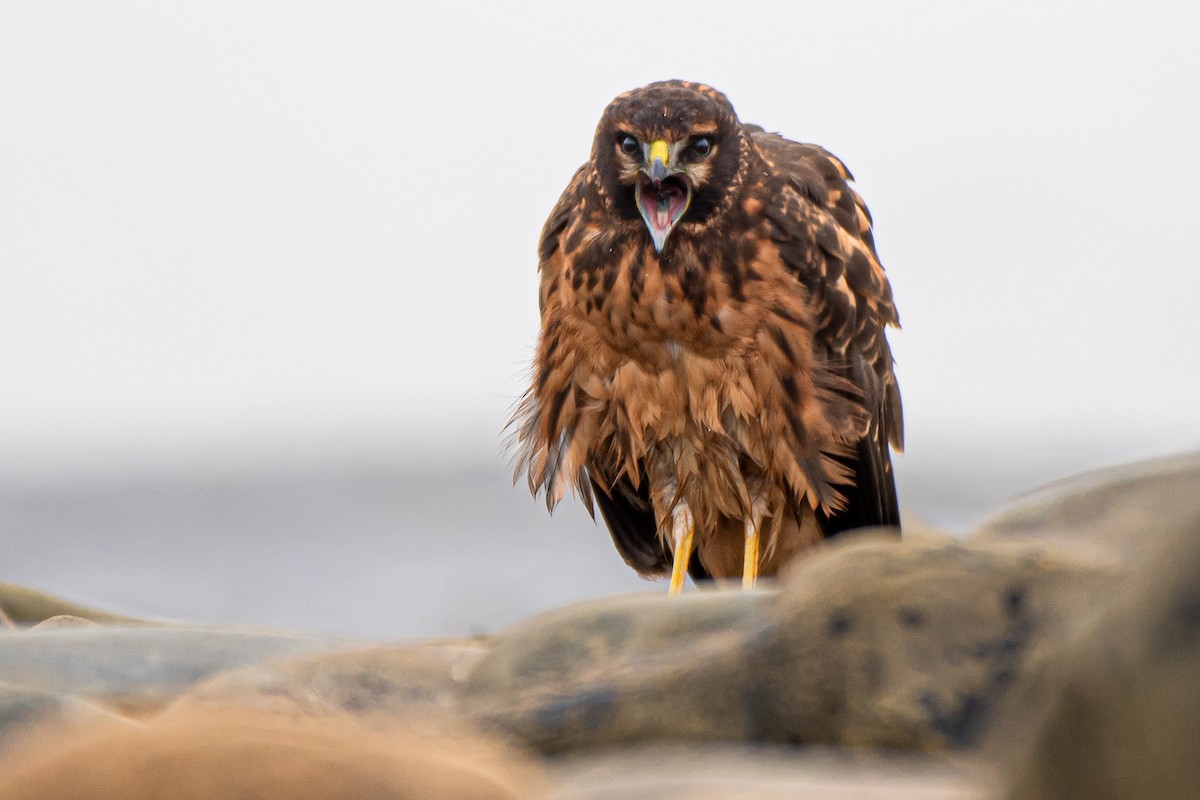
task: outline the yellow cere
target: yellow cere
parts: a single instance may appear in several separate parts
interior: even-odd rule
[[[649,162],[653,163],[656,159],[660,160],[665,165],[669,163],[669,148],[668,143],[664,140],[656,140],[651,144],[649,152]]]

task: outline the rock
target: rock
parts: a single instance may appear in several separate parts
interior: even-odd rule
[[[1052,483],[1017,498],[983,524],[970,541],[979,544],[1005,543],[1037,546],[1071,552],[1076,558],[1093,557],[1128,566],[1157,551],[1159,531],[1177,531],[1200,515],[1200,452],[1100,470]]]
[[[737,602],[717,594],[692,607],[654,598],[626,599],[548,615],[500,636],[469,679],[464,704],[472,714],[548,752],[650,740],[728,740],[817,742],[916,749],[974,747],[997,719],[997,707],[1012,687],[1038,674],[1047,658],[1096,621],[1164,531],[1200,518],[1200,456],[1187,456],[1072,479],[1019,500],[963,545],[928,535],[900,543],[844,540],[805,560],[786,580],[777,598],[723,613],[720,604]]]
[[[63,615],[73,616],[99,623],[109,623],[129,625],[143,622],[134,618],[94,609],[67,601],[47,593],[10,583],[0,582],[0,620],[6,619],[16,624],[35,624],[53,617]]]
[[[875,537],[850,537],[809,558],[784,583],[777,597],[752,602],[737,593],[722,593],[691,605],[653,597],[550,616],[501,637],[469,678],[464,706],[477,718],[547,752],[649,740],[827,743],[919,749],[969,746],[976,742],[998,700],[1072,624],[1075,610],[1112,577],[1108,572],[1062,559],[950,544],[913,545]],[[653,641],[654,637],[630,632],[645,618],[651,628],[684,631],[694,626],[693,609],[705,620],[720,619],[722,602],[739,608],[725,612],[726,626],[698,626],[707,633],[692,641],[680,635],[660,647],[627,647],[618,658],[581,665],[553,654],[604,652],[591,630],[623,630],[621,642]],[[492,660],[523,651],[552,654],[543,661],[529,657],[529,671],[506,682],[494,679]],[[510,657],[507,670],[524,662]]]
[[[763,800],[996,800],[996,776],[982,764],[907,754],[839,749],[690,744],[628,748],[585,753],[553,761],[551,777],[556,784],[548,796],[553,800]]]
[[[49,619],[35,630],[1,633],[0,684],[0,755],[14,753],[0,769],[0,798],[20,798],[105,788],[95,797],[148,797],[145,781],[158,775],[170,796],[200,786],[243,797],[294,797],[533,796],[542,791],[537,772],[502,736],[548,753],[557,800],[883,797],[1018,798],[1200,797],[1200,455],[1075,478],[1017,500],[965,542],[912,526],[902,541],[859,534],[833,540],[796,565],[775,590],[697,592],[673,601],[656,594],[609,598],[545,614],[487,639],[396,646],[230,627],[74,627],[72,618],[95,619],[43,599],[36,614],[12,600],[28,596],[0,585],[0,608],[22,608],[20,623]],[[140,715],[141,721],[75,723],[104,713],[93,702]],[[34,716],[56,723],[35,742],[26,736]]]
[[[156,800],[166,797],[194,800],[265,800],[285,797],[291,800],[420,800],[513,800],[539,797],[542,783],[536,766],[520,753],[475,733],[438,724],[413,723],[406,730],[372,731],[347,719],[292,717],[247,708],[238,710],[190,710],[136,725],[105,723],[47,729],[24,743],[0,765],[0,796],[8,800]]]
[[[537,688],[547,683],[586,679],[590,673],[639,668],[662,657],[670,659],[711,637],[727,636],[761,618],[774,593],[763,591],[735,592],[711,590],[669,599],[661,592],[621,596],[586,602],[540,615],[510,631],[491,638],[489,650],[472,671],[467,689],[471,694],[497,696]]]
[[[51,617],[40,622],[32,626],[29,630],[34,631],[62,628],[98,627],[99,623],[77,616],[66,614]]]
[[[120,708],[144,710],[158,707],[210,674],[290,654],[308,653],[351,645],[347,640],[331,637],[241,628],[192,626],[168,627],[113,627],[103,626],[0,633],[0,680],[56,694],[67,694],[88,698]]]
[[[26,724],[35,718],[49,715],[54,716],[61,714],[65,701],[62,696],[22,686],[6,683],[0,683],[0,737],[4,737],[5,731]]]
[[[57,723],[76,722],[97,719],[112,719],[116,716],[95,705],[73,696],[48,692],[24,686],[0,683],[0,755],[30,726],[52,721]]]
[[[241,707],[291,709],[312,715],[348,714],[374,719],[383,724],[410,716],[416,710],[450,710],[472,664],[488,651],[481,643],[461,642],[441,645],[377,646],[299,656],[221,673],[199,684],[180,698],[176,707]]]
[[[1143,468],[1134,476],[1123,474],[1085,496],[1100,497],[1105,525],[1118,525],[1149,554],[1127,583],[1104,597],[1094,622],[1060,647],[1012,703],[1009,721],[994,744],[1016,776],[1008,796],[1027,799],[1078,798],[1097,800],[1142,797],[1170,800],[1200,797],[1200,494],[1200,458],[1188,464],[1167,463],[1159,474]]]

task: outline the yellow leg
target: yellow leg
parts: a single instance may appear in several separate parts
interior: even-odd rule
[[[671,580],[668,595],[676,596],[682,593],[693,544],[694,532],[694,520],[689,510],[685,508],[678,508],[673,516],[672,535],[674,546],[674,554]]]
[[[759,535],[758,528],[753,519],[745,521],[745,536],[743,570],[743,589],[753,588],[756,582],[759,564]]]

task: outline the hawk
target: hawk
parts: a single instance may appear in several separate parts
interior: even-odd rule
[[[737,578],[748,587],[818,540],[855,527],[900,524],[889,448],[903,449],[901,402],[885,328],[899,325],[891,288],[875,251],[870,214],[842,161],[817,145],[798,143],[740,121],[726,96],[706,85],[665,80],[617,96],[600,117],[589,160],[576,172],[542,229],[539,247],[541,329],[532,369],[532,381],[514,416],[518,475],[525,472],[532,492],[544,492],[551,511],[571,484],[590,509],[597,503],[620,555],[644,577],[671,575],[670,594],[681,592],[685,578]]]

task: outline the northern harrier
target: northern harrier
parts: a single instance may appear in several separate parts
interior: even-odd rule
[[[695,578],[741,576],[747,586],[817,540],[851,528],[900,523],[889,448],[902,449],[902,408],[884,328],[899,324],[890,287],[874,249],[871,217],[842,162],[819,146],[794,142],[740,122],[726,96],[702,84],[666,80],[618,96],[602,114],[588,162],[578,170],[544,225],[539,248],[541,329],[530,388],[517,409],[518,473],[526,471],[532,492],[544,491],[551,510],[572,483],[589,507],[596,500],[622,557],[644,577],[671,573],[671,594],[681,591],[686,570]]]

